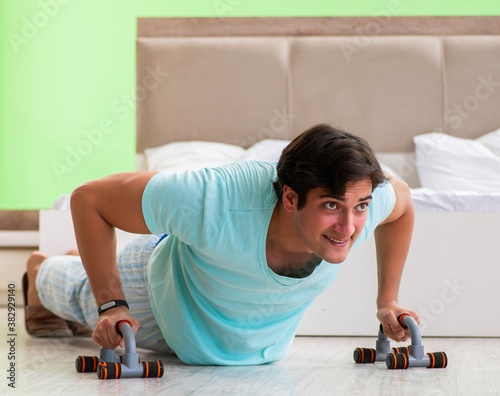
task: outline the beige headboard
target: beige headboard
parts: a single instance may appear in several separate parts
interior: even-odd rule
[[[144,18],[138,19],[137,59],[137,148],[139,152],[145,148],[179,140],[213,140],[248,146],[264,138],[291,139],[313,124],[328,122],[365,137],[377,152],[409,152],[413,150],[412,136],[438,130],[457,136],[474,138],[500,127],[500,17],[442,17],[412,18],[381,17],[375,18]]]

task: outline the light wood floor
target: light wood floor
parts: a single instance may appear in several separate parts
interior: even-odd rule
[[[8,358],[10,349],[8,331],[5,325],[7,316],[7,309],[0,309],[1,336],[0,343],[0,395],[71,395],[75,394],[100,395],[161,394],[176,395],[250,395],[254,396],[277,395],[406,395],[500,395],[500,339],[425,338],[423,334],[423,342],[426,352],[446,351],[450,365],[444,369],[413,368],[405,370],[388,370],[383,363],[356,365],[351,357],[355,347],[375,347],[375,338],[333,337],[296,337],[292,352],[285,360],[271,365],[239,367],[211,367],[187,366],[174,357],[140,351],[142,360],[163,360],[166,374],[160,379],[135,379],[99,380],[94,373],[84,374],[75,372],[74,363],[77,355],[98,355],[98,349],[90,338],[37,339],[27,336],[24,327],[22,309],[18,309],[15,341],[16,367],[16,389],[8,388]]]

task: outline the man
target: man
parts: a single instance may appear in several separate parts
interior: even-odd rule
[[[273,362],[286,357],[304,312],[318,294],[329,287],[350,250],[374,232],[377,250],[378,281],[377,316],[388,336],[398,341],[405,341],[409,335],[397,322],[398,315],[406,311],[418,320],[417,314],[398,305],[398,289],[410,242],[413,224],[413,208],[407,185],[394,177],[386,178],[368,144],[362,139],[322,123],[310,129],[292,141],[283,152],[278,165],[248,161],[217,168],[171,174],[150,172],[118,174],[85,184],[72,193],[71,206],[78,247],[85,272],[76,256],[46,258],[39,254],[28,263],[28,279],[37,288],[28,295],[28,307],[41,304],[61,318],[94,327],[93,339],[102,346],[114,349],[123,341],[114,328],[119,319],[131,321],[139,346],[164,351],[171,349],[187,364],[243,365]],[[135,233],[154,235],[143,236],[123,250],[116,259],[114,227]]]

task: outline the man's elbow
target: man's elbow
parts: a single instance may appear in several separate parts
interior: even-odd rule
[[[95,194],[95,190],[92,185],[92,182],[88,182],[81,185],[76,188],[72,193],[70,197],[70,207],[73,214],[78,212],[85,211],[94,200]]]

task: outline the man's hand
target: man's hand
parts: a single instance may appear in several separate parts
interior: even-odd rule
[[[417,313],[408,309],[406,309],[398,305],[395,301],[391,301],[384,304],[379,304],[379,308],[377,314],[378,319],[383,326],[383,331],[386,336],[398,342],[404,342],[410,337],[409,330],[402,327],[396,318],[403,313],[407,313],[415,319],[419,325],[420,321]]]
[[[137,332],[139,325],[137,321],[131,316],[130,316],[126,307],[116,307],[105,312],[100,315],[92,336],[93,340],[103,347],[114,350],[119,346],[124,347],[124,341],[122,335],[117,331],[116,326],[118,322],[125,320],[131,323],[134,334]]]

